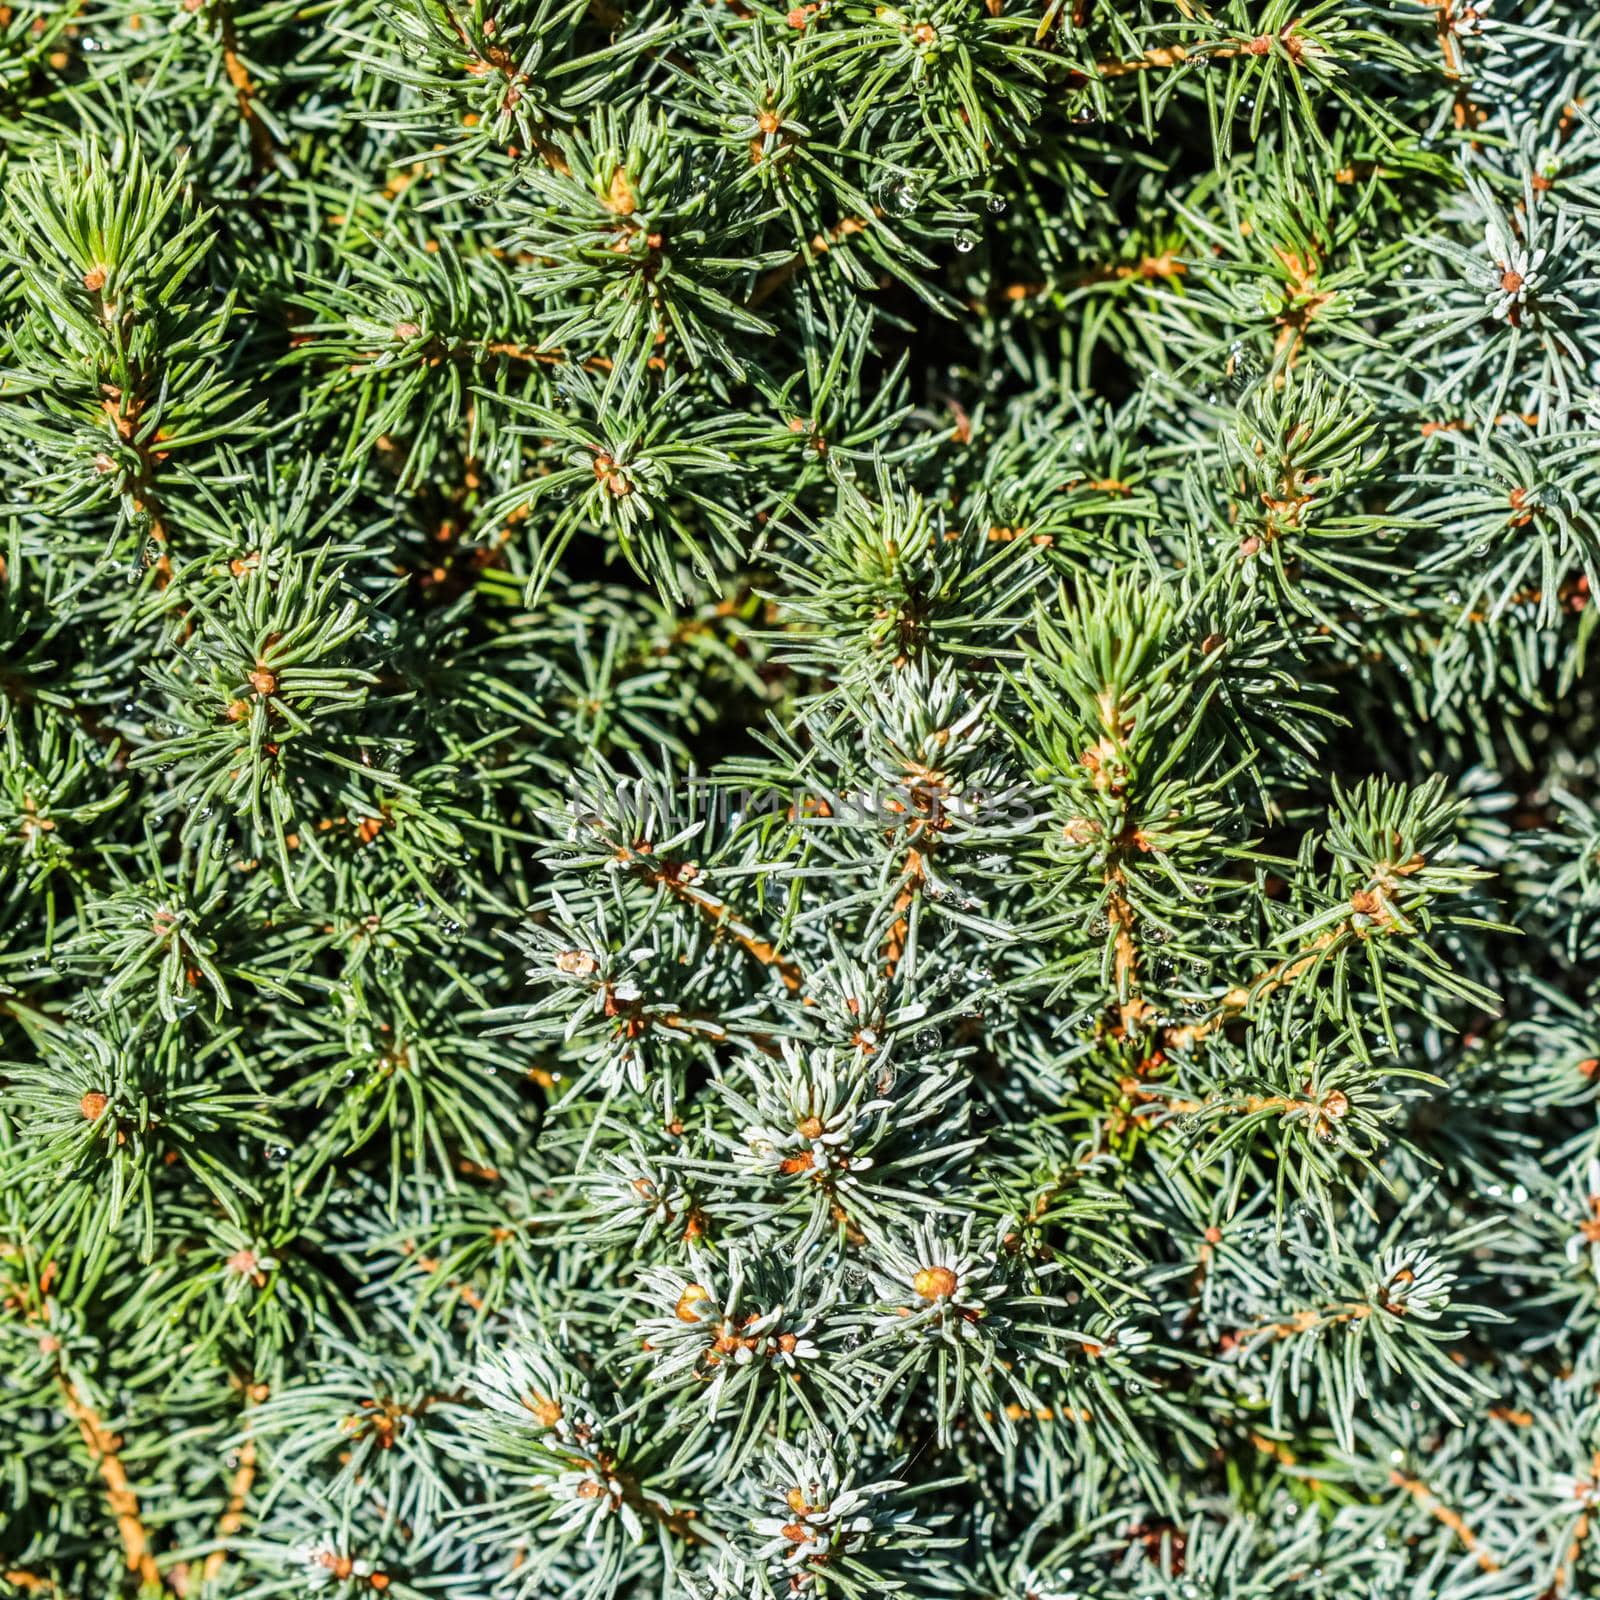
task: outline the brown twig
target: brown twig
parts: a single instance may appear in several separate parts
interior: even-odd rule
[[[1242,1015],[1252,1003],[1287,985],[1322,959],[1327,949],[1348,931],[1341,925],[1320,935],[1306,952],[1278,963],[1245,985],[1236,986],[1225,993],[1214,1013],[1196,1023],[1166,1030],[1163,1036],[1164,1044],[1180,1048],[1190,1048],[1227,1023]]]
[[[1078,759],[1095,789],[1119,802],[1120,819],[1103,866],[1105,914],[1112,941],[1118,1037],[1130,1039],[1151,1009],[1140,994],[1140,953],[1136,936],[1138,920],[1127,892],[1126,862],[1134,852],[1147,853],[1151,847],[1126,790],[1129,774],[1127,750],[1135,719],[1113,690],[1107,687],[1095,699],[1101,738],[1081,752]],[[1066,836],[1082,843],[1100,833],[1097,825],[1078,818],[1063,829]]]
[[[202,1571],[203,1582],[210,1584],[218,1576],[226,1562],[228,1553],[225,1543],[241,1530],[250,1493],[256,1477],[258,1458],[256,1445],[247,1432],[238,1452],[237,1462],[230,1481],[228,1502],[217,1524],[218,1547],[207,1556]],[[250,1386],[247,1392],[251,1405],[258,1404],[267,1397],[267,1387],[263,1384]],[[245,1426],[248,1431],[248,1409]]]
[[[1114,78],[1149,70],[1162,69],[1179,66],[1191,59],[1185,47],[1180,44],[1150,48],[1138,57],[1124,59],[1118,58],[1102,59],[1096,63],[1095,70],[1100,77]],[[1234,54],[1234,51],[1217,51],[1213,55]]]
[[[471,1285],[452,1279],[445,1283],[467,1306],[476,1311],[483,1311],[485,1302]],[[418,1270],[430,1275],[437,1274],[442,1264],[437,1258],[414,1253],[415,1245],[408,1245],[402,1253],[411,1254]]]
[[[1188,264],[1167,251],[1157,255],[1146,255],[1133,262],[1105,263],[1084,269],[1062,280],[1014,282],[990,291],[987,297],[988,302],[1005,301],[1015,304],[1056,289],[1068,290],[1136,280],[1147,281],[1184,277],[1188,270]],[[984,300],[973,300],[969,305],[974,311],[983,310]]]
[[[910,912],[925,882],[924,856],[915,845],[907,850],[901,877],[901,885],[893,905],[894,918],[886,936],[884,950],[886,973],[891,976],[904,956],[910,937]]]
[[[1424,438],[1443,432],[1472,432],[1477,424],[1471,419],[1457,418],[1440,421],[1429,421],[1421,424],[1420,431]],[[1497,414],[1492,420],[1493,426],[1503,426],[1516,421],[1530,427],[1536,427],[1539,422],[1539,413],[1518,413],[1506,412]]]
[[[871,219],[849,216],[837,223],[825,234],[819,233],[814,236],[806,249],[798,251],[786,262],[764,273],[755,286],[746,304],[750,309],[761,305],[796,275],[808,260],[825,253],[843,239],[864,231],[871,225]]]
[[[231,0],[224,0],[220,13],[219,29],[224,71],[234,92],[239,115],[249,137],[254,161],[259,169],[271,165],[273,141],[256,104],[256,87],[240,55],[236,24]]]
[[[1120,868],[1107,874],[1108,895],[1106,913],[1113,932],[1114,970],[1120,1028],[1124,1037],[1132,1036],[1146,1009],[1145,1004],[1139,995],[1138,950],[1134,935],[1136,921],[1132,908],[1123,891]]]
[[[1246,1116],[1277,1112],[1284,1117],[1296,1116],[1309,1120],[1319,1135],[1326,1136],[1349,1114],[1350,1102],[1344,1092],[1335,1088],[1320,1096],[1304,1095],[1248,1095],[1236,1098],[1224,1095],[1213,1096],[1201,1101],[1169,1098],[1154,1090],[1143,1088],[1136,1077],[1122,1079],[1119,1088],[1133,1101],[1175,1116],[1192,1115],[1210,1111],[1228,1115]],[[1203,1254],[1209,1254],[1209,1245],[1203,1248]]]
[[[105,1486],[106,1496],[116,1520],[129,1570],[137,1572],[143,1587],[161,1587],[161,1577],[142,1518],[138,1498],[131,1485],[119,1453],[122,1441],[112,1434],[61,1365],[57,1374],[68,1414],[78,1426],[84,1442]]]
[[[759,1031],[745,1032],[732,1027],[706,1012],[674,1012],[661,1016],[643,1018],[647,1024],[654,1023],[697,1039],[704,1039],[716,1044],[735,1043],[744,1044],[772,1058],[780,1058],[781,1050],[771,1034]]]
[[[1296,1464],[1296,1455],[1289,1446],[1280,1441],[1274,1440],[1261,1433],[1253,1431],[1249,1434],[1250,1443],[1261,1453],[1270,1456],[1282,1466],[1291,1467]]]
[[[1486,1573],[1500,1571],[1500,1563],[1486,1550],[1460,1513],[1442,1502],[1422,1480],[1407,1476],[1396,1469],[1390,1472],[1389,1481],[1394,1486],[1403,1489],[1439,1522],[1451,1531],[1468,1551],[1475,1555],[1479,1568]]]
[[[791,992],[797,991],[802,985],[802,972],[797,964],[781,955],[773,943],[761,937],[747,924],[733,918],[725,903],[693,887],[693,880],[696,870],[692,865],[675,862],[657,862],[651,859],[649,845],[642,844],[635,847],[621,846],[616,848],[616,859],[639,870],[645,880],[660,886],[682,902],[696,907],[721,929],[730,932],[735,942],[762,965],[772,968]]]
[[[156,488],[156,463],[166,455],[158,447],[163,435],[160,429],[150,442],[140,437],[139,421],[146,405],[143,395],[129,395],[113,386],[103,390],[102,411],[119,438],[135,455],[137,467],[125,489],[126,497],[135,514],[148,519],[148,536],[161,550],[154,564],[159,586],[164,588],[173,575],[168,550],[168,532]],[[109,317],[110,311],[102,301],[101,314],[103,322]],[[108,458],[103,464],[106,470],[115,470]]]
[[[1455,0],[1423,0],[1435,13],[1436,36],[1444,63],[1446,76],[1453,80],[1460,77],[1461,61],[1455,38],[1453,24],[1455,20]]]

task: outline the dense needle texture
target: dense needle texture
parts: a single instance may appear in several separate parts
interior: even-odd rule
[[[1600,1587],[1600,672],[1591,655],[1600,547],[1600,11],[1579,0],[0,0],[0,1594],[39,1600],[910,1600],[1582,1600]]]

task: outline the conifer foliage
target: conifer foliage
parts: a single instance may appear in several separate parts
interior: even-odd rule
[[[1600,562],[1600,17],[1572,0],[4,0],[0,49],[0,1592],[74,1600],[389,1594],[397,1600],[869,1600],[889,1593],[968,1600],[1563,1600],[1600,1592],[1600,723],[1590,646]]]

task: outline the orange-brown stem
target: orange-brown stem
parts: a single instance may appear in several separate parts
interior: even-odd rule
[[[652,862],[647,851],[623,846],[617,849],[617,859],[640,870],[646,880],[662,886],[677,899],[698,909],[720,928],[729,930],[737,944],[764,966],[772,968],[791,992],[799,990],[803,981],[801,970],[797,964],[781,955],[774,944],[758,935],[746,925],[733,919],[727,906],[715,898],[695,889],[671,864]]]
[[[225,1543],[242,1529],[249,1497],[256,1477],[258,1457],[255,1442],[247,1434],[240,1447],[235,1468],[230,1481],[228,1502],[218,1522],[217,1535],[219,1547],[207,1556],[203,1569],[203,1580],[208,1584],[218,1576],[226,1562],[228,1553]],[[265,1385],[251,1392],[256,1399],[265,1398]]]
[[[108,1502],[118,1526],[128,1569],[138,1573],[142,1586],[160,1587],[161,1578],[142,1518],[139,1502],[120,1457],[121,1441],[111,1433],[62,1366],[57,1375],[68,1414],[77,1425],[87,1450],[102,1479]]]
[[[847,237],[863,231],[871,225],[870,219],[850,215],[837,223],[824,234],[820,232],[814,236],[806,249],[798,251],[786,262],[767,271],[757,282],[747,302],[752,309],[762,304],[792,279],[810,259],[823,254]]]
[[[1278,963],[1246,985],[1237,986],[1226,992],[1213,1014],[1196,1023],[1168,1030],[1163,1035],[1164,1044],[1180,1048],[1189,1048],[1246,1011],[1250,1005],[1292,982],[1321,959],[1324,953],[1346,930],[1341,926],[1320,935],[1305,953]]]
[[[225,0],[220,12],[220,34],[224,72],[234,92],[239,115],[249,137],[254,161],[259,169],[270,164],[273,140],[256,104],[256,87],[240,55],[236,24],[230,0]]]
[[[1466,1549],[1475,1555],[1479,1568],[1486,1572],[1500,1571],[1500,1565],[1490,1553],[1483,1548],[1479,1539],[1460,1514],[1439,1500],[1421,1479],[1406,1476],[1397,1469],[1390,1472],[1389,1481],[1394,1486],[1403,1489],[1438,1521],[1452,1532]]]

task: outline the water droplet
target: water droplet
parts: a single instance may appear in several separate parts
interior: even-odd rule
[[[968,232],[963,231],[956,234],[954,241],[956,250],[961,253],[969,253],[975,248],[977,241],[975,237]]]
[[[903,216],[911,214],[916,208],[921,198],[920,187],[915,180],[904,176],[895,176],[888,180],[880,190],[879,201],[884,211]]]
[[[991,215],[1002,215],[1007,210],[1008,202],[1000,196],[990,196],[986,203],[986,208]]]

